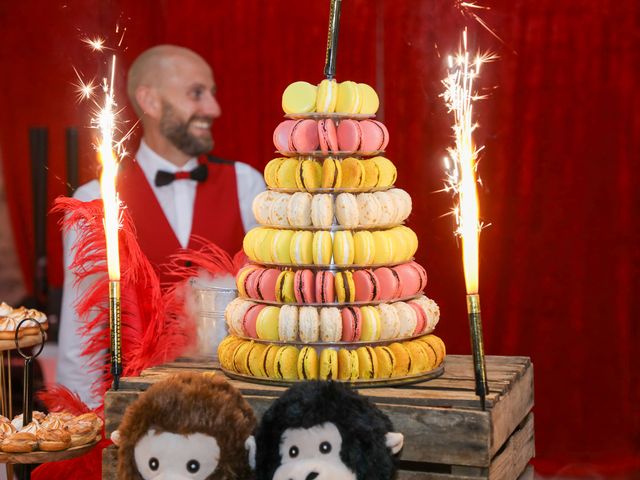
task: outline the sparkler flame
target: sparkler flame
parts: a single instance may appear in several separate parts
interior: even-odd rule
[[[456,234],[462,238],[463,262],[467,294],[477,294],[479,289],[479,236],[482,226],[479,220],[479,208],[476,184],[476,179],[478,155],[482,148],[475,145],[472,134],[478,125],[473,119],[473,103],[481,98],[474,89],[474,81],[478,76],[482,64],[495,58],[493,55],[478,55],[472,60],[467,49],[467,33],[466,28],[463,33],[463,47],[455,57],[449,56],[448,76],[442,81],[446,88],[443,94],[448,110],[454,114],[454,129],[455,146],[448,149],[449,157],[445,157],[445,167],[447,174],[445,189],[458,196],[458,203],[453,209],[457,224]]]
[[[109,280],[120,280],[120,268],[118,238],[120,202],[116,190],[116,182],[118,162],[114,150],[115,115],[114,83],[116,64],[115,54],[112,58],[110,82],[105,79],[103,84],[104,98],[104,105],[98,113],[96,121],[100,131],[100,138],[98,149],[100,160],[102,164],[102,170],[100,180],[100,185],[104,208],[104,221],[107,250],[107,261]]]

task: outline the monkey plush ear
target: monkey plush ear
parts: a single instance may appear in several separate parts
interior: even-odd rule
[[[119,447],[120,445],[120,440],[121,440],[119,431],[117,430],[116,430],[112,432],[110,437],[112,442],[117,446]]]
[[[403,434],[398,432],[388,432],[385,436],[385,442],[386,446],[390,449],[393,454],[396,454],[402,449],[404,440]]]
[[[245,447],[248,453],[248,461],[251,469],[255,470],[256,466],[256,442],[255,437],[252,435],[247,438],[245,442]]]

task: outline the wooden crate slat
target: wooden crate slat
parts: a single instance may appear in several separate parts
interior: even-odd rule
[[[530,460],[535,454],[534,431],[534,413],[529,413],[522,425],[509,437],[499,454],[495,457],[490,466],[489,471],[489,480],[510,480],[517,477],[526,467]]]
[[[519,425],[531,410],[534,404],[534,379],[533,366],[529,365],[525,372],[511,385],[508,394],[503,397],[500,402],[497,402],[491,412],[492,416],[491,452],[493,457],[501,447],[512,434],[514,430],[514,425]]]

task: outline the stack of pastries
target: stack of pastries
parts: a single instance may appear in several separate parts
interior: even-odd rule
[[[53,412],[46,414],[35,410],[32,415],[32,420],[28,425],[23,425],[23,418],[20,414],[12,420],[0,415],[0,450],[7,453],[29,453],[35,451],[42,451],[53,452],[84,445],[89,444],[100,438],[103,424],[102,419],[92,412],[87,413],[76,416],[67,412]]]
[[[437,304],[426,296],[427,271],[413,259],[418,247],[418,236],[403,223],[410,216],[412,205],[408,192],[394,186],[397,176],[395,164],[383,155],[390,138],[386,126],[374,118],[380,101],[369,85],[348,81],[323,80],[318,86],[299,81],[288,86],[281,100],[286,119],[275,128],[273,139],[278,156],[265,165],[264,175],[268,190],[255,197],[252,210],[259,225],[247,233],[242,246],[250,261],[236,276],[239,297],[228,305],[225,314],[229,335],[219,344],[218,355],[223,370],[244,376],[288,382],[310,379],[329,379],[360,383],[420,378],[440,367],[445,357],[445,346],[440,338],[432,334],[441,316]]]
[[[45,314],[35,309],[28,309],[22,306],[17,308],[11,306],[4,302],[0,303],[0,340],[13,340],[15,337],[15,331],[24,319],[31,319],[21,325],[18,334],[20,338],[27,335],[36,335],[40,333],[40,325],[45,331],[48,327],[48,322]]]

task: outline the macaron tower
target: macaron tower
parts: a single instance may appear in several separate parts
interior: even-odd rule
[[[347,81],[323,80],[318,86],[299,81],[287,86],[281,101],[286,118],[274,129],[273,140],[278,156],[265,165],[264,176],[269,189],[255,198],[252,210],[260,226],[247,233],[242,246],[250,261],[235,277],[240,296],[228,305],[225,315],[230,335],[220,344],[218,352],[222,368],[231,375],[257,381],[286,383],[309,379],[333,379],[360,385],[388,385],[428,379],[440,374],[446,345],[433,332],[439,320],[439,307],[424,294],[428,274],[413,258],[419,244],[416,234],[404,224],[413,206],[408,192],[394,186],[397,176],[395,164],[383,155],[390,138],[386,126],[375,118],[379,103],[377,93],[366,84]]]

